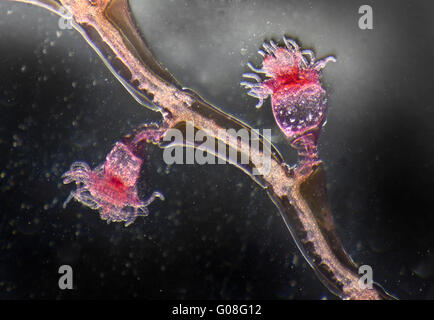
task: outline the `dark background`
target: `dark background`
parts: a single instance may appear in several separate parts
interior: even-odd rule
[[[336,299],[319,281],[304,261],[273,205],[263,190],[237,168],[223,165],[176,165],[168,168],[162,160],[162,150],[151,145],[141,183],[142,197],[146,197],[154,190],[160,190],[167,198],[166,202],[155,201],[150,207],[151,215],[126,228],[121,224],[106,224],[97,213],[73,201],[63,210],[62,204],[74,186],[63,186],[60,178],[74,160],[86,161],[93,167],[101,163],[115,142],[140,124],[158,119],[158,115],[138,105],[75,30],[59,30],[58,17],[41,8],[0,0],[0,299],[37,298],[268,299]],[[434,26],[432,16],[434,5],[428,1],[131,1],[134,15],[147,42],[158,58],[182,84],[197,91],[209,101],[242,119],[255,128],[272,128],[274,142],[289,163],[295,163],[296,155],[286,144],[274,122],[268,100],[260,111],[253,108],[256,103],[238,84],[248,61],[260,62],[256,52],[264,40],[281,40],[284,34],[298,40],[303,47],[313,49],[319,58],[333,53],[339,62],[327,66],[324,72],[324,82],[329,94],[328,121],[320,140],[320,155],[326,165],[330,206],[344,246],[357,263],[372,265],[374,279],[402,299],[434,299],[434,162],[432,158],[434,146],[433,50]],[[59,265],[70,264],[74,271],[74,291],[60,291],[57,286]],[[374,30],[360,30],[358,9],[363,3],[373,6]]]

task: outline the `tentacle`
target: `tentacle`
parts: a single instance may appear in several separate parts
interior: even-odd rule
[[[283,39],[286,46],[289,50],[294,51],[292,50],[299,51],[299,47],[297,43],[293,40],[284,36]]]
[[[70,168],[70,171],[76,172],[79,171],[87,172],[91,171],[90,166],[85,162],[77,161],[73,163]]]
[[[65,209],[68,203],[74,198],[75,198],[75,196],[74,191],[72,191],[64,202],[63,204],[63,208]]]
[[[84,162],[74,162],[71,166],[69,171],[65,172],[62,176],[63,180],[64,178],[63,184],[68,184],[74,181],[78,184],[79,183],[86,183],[86,181],[89,177],[89,173],[91,170],[88,164]]]
[[[160,198],[163,202],[165,199],[164,195],[157,191],[154,191],[150,197],[146,200],[143,203],[141,207],[145,206],[145,207],[149,205],[151,203],[157,198]]]
[[[262,81],[262,79],[255,73],[244,73],[242,76],[246,78],[251,78],[257,81],[258,83]]]
[[[64,202],[63,204],[63,208],[66,208],[67,204],[74,198],[77,201],[91,208],[92,209],[97,209],[101,207],[93,198],[86,187],[81,187],[76,190],[72,191],[71,192],[68,197]]]
[[[274,56],[275,52],[275,49],[270,45],[265,42],[264,42],[262,46],[264,46],[262,47],[266,50],[267,54],[268,52],[269,54]]]
[[[149,215],[149,209],[145,206],[137,208],[137,216],[145,216]]]
[[[312,50],[306,49],[301,51],[302,55],[306,55],[309,56],[309,65],[313,65],[313,64],[315,61],[315,55]]]
[[[317,70],[318,71],[324,68],[328,62],[336,62],[336,58],[332,56],[329,56],[325,58],[318,61],[313,65],[313,69]]]
[[[267,73],[262,69],[258,69],[253,66],[249,61],[247,64],[247,65],[251,70],[257,73]]]
[[[243,81],[239,83],[241,84],[240,85],[245,87],[246,88],[261,88],[261,84],[259,83],[255,83]]]
[[[278,47],[276,43],[272,40],[270,40],[270,44],[271,46],[274,50],[275,51]]]
[[[149,210],[146,208],[144,209],[148,212],[145,214],[138,214],[138,213],[134,215],[130,215],[128,219],[125,220],[125,222],[124,226],[127,227],[132,224],[136,220],[137,216],[144,216],[149,214]]]
[[[303,63],[303,67],[306,68],[310,65],[308,61],[306,59],[301,53],[299,56],[299,57],[302,63]]]
[[[74,182],[77,184],[81,184],[79,183],[86,184],[88,183],[89,175],[88,173],[80,172],[68,172],[63,175],[62,174],[63,182],[64,184],[68,184],[72,182]]]
[[[251,96],[255,98],[261,99],[262,98],[257,90],[251,89],[253,90],[249,90],[247,93],[247,95]]]
[[[97,209],[101,208],[101,206],[94,198],[89,192],[88,190],[83,188],[82,190],[77,190],[77,197],[75,197],[77,201],[78,201],[92,209]]]
[[[258,102],[255,106],[256,109],[260,109],[262,107],[264,100],[265,99],[259,98],[258,97]]]
[[[100,206],[93,198],[90,194],[88,189],[85,187],[81,187],[76,190],[71,192],[69,196],[64,203],[63,206],[66,207],[67,203],[73,198],[77,201],[91,208],[92,209],[96,209],[100,208]]]

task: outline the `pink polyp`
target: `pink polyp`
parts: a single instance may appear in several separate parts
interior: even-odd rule
[[[93,209],[99,210],[101,218],[104,220],[117,222],[124,221],[126,226],[130,225],[140,215],[146,215],[148,212],[147,206],[157,197],[165,199],[159,192],[154,192],[149,199],[142,201],[139,199],[136,184],[140,174],[142,160],[136,156],[126,144],[119,142],[118,141],[107,156],[104,164],[91,170],[87,164],[83,162],[77,162],[73,163],[70,170],[63,175],[65,184],[75,181],[78,190],[72,192],[64,204],[65,205],[73,198],[79,202]]]
[[[261,68],[257,69],[249,64],[250,69],[258,74],[246,73],[244,77],[256,80],[256,83],[241,81],[242,85],[249,89],[248,94],[259,99],[257,107],[262,106],[263,100],[271,95],[271,104],[274,117],[279,127],[288,138],[292,146],[298,150],[301,160],[318,158],[316,145],[319,132],[325,120],[327,109],[326,93],[320,82],[320,73],[328,61],[335,61],[334,57],[327,57],[321,60],[315,61],[313,52],[309,50],[302,50],[294,40],[284,38],[286,47],[279,47],[272,41],[263,45],[266,52],[261,51],[264,57]],[[259,76],[262,72],[267,78],[263,80]]]

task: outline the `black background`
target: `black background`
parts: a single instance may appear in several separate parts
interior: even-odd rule
[[[152,203],[150,217],[139,219],[127,229],[121,224],[107,224],[93,211],[75,202],[63,210],[62,203],[74,186],[63,186],[60,177],[75,160],[86,161],[93,167],[101,163],[115,142],[140,124],[158,119],[158,115],[138,105],[75,30],[59,30],[58,17],[41,8],[0,1],[0,299],[26,298],[281,299],[336,299],[322,285],[302,258],[275,208],[262,189],[235,167],[220,165],[177,165],[167,168],[162,159],[162,150],[151,145],[141,183],[142,197],[156,189],[165,194],[167,201]],[[248,61],[260,62],[256,52],[264,40],[280,40],[284,34],[298,40],[303,47],[313,49],[319,57],[334,54],[339,62],[327,66],[324,72],[324,82],[329,94],[328,121],[320,140],[320,156],[326,165],[330,206],[344,246],[357,263],[372,265],[375,280],[402,299],[434,299],[434,283],[433,126],[434,112],[433,83],[433,5],[427,1],[131,1],[134,15],[147,42],[158,58],[182,84],[197,91],[209,101],[242,119],[255,128],[272,128],[274,141],[289,164],[296,162],[296,155],[286,144],[274,122],[268,101],[259,111],[254,108],[256,101],[246,95],[239,82]],[[63,263],[73,266],[75,290],[59,291],[57,270]],[[372,5],[374,14],[374,30],[360,30],[358,8],[364,4]]]

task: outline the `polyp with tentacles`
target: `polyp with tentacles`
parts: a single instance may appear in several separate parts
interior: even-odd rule
[[[273,114],[278,125],[285,135],[290,139],[290,143],[298,150],[302,162],[318,160],[316,146],[320,130],[325,120],[327,108],[326,92],[319,81],[321,71],[329,61],[336,61],[334,57],[330,56],[320,60],[315,60],[314,53],[310,50],[301,50],[295,41],[284,37],[285,47],[281,47],[272,41],[263,44],[264,50],[257,51],[263,56],[262,68],[256,69],[251,63],[247,64],[254,73],[245,73],[243,77],[255,79],[257,82],[240,82],[243,86],[249,89],[248,94],[260,100],[255,107],[260,108],[267,97],[271,95],[271,102]],[[266,80],[262,79],[258,74],[265,74]]]
[[[102,219],[108,222],[125,222],[125,227],[134,222],[137,216],[148,215],[148,205],[157,197],[164,200],[163,194],[154,191],[148,200],[141,201],[138,196],[136,183],[140,173],[140,169],[143,161],[133,153],[130,147],[119,141],[107,156],[104,164],[91,170],[88,164],[83,162],[74,162],[69,171],[63,175],[65,184],[75,182],[78,190],[72,191],[70,195],[65,202],[64,207],[73,198],[85,205],[93,209],[99,210]]]

